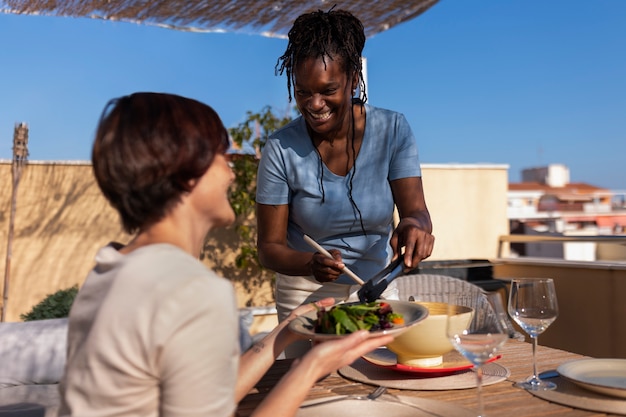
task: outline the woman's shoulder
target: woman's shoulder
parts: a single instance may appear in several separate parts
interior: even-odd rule
[[[167,292],[177,285],[185,285],[183,281],[198,280],[203,283],[208,279],[212,281],[229,281],[218,275],[199,260],[185,251],[173,245],[167,244],[154,244],[136,250],[125,256],[125,261],[120,271],[125,275],[130,274],[136,277],[137,285],[153,285]]]
[[[204,310],[207,304],[218,304],[228,309],[234,308],[235,292],[231,282],[212,271],[196,258],[181,249],[169,244],[154,244],[137,249],[128,254],[119,256],[117,261],[106,266],[98,265],[87,278],[77,298],[76,305],[77,311],[86,311],[85,316],[97,314],[120,318],[136,315],[140,311],[147,317],[162,317],[167,311],[178,311],[176,306],[184,306],[184,311],[191,313]],[[131,331],[133,326],[130,322],[128,327]]]
[[[366,129],[371,133],[369,134],[380,132],[391,132],[402,137],[407,135],[411,130],[410,126],[404,114],[397,111],[373,106],[366,104],[367,115],[366,124]]]
[[[307,135],[306,126],[302,117],[298,116],[283,126],[270,133],[267,140],[266,144],[272,144],[277,145],[282,143],[284,148],[284,144],[289,144],[293,145],[294,142],[300,142],[297,140],[304,137]]]
[[[311,150],[311,142],[309,138],[305,123],[302,117],[299,116],[270,134],[263,148],[274,149],[273,152],[283,153],[291,151],[300,154],[304,151]]]
[[[365,107],[368,118],[376,118],[392,120],[401,119],[405,118],[404,114],[398,111],[380,107],[374,106],[368,103],[365,103]]]
[[[142,296],[148,309],[151,304],[158,309],[163,308],[164,301],[175,299],[179,303],[185,304],[189,310],[204,309],[203,305],[210,300],[214,303],[225,303],[229,305],[234,294],[234,287],[230,281],[216,273],[195,257],[175,246],[167,244],[158,244],[136,250],[134,259],[128,259],[127,263],[117,278],[115,287],[119,290],[129,293],[134,293],[137,299],[141,294],[151,294]],[[121,278],[132,282],[123,283]]]

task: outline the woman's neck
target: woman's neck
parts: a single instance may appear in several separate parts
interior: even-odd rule
[[[206,229],[206,233],[199,232],[204,228],[198,227],[192,227],[186,222],[177,221],[171,216],[168,217],[138,233],[129,243],[120,250],[120,252],[126,254],[142,247],[154,244],[169,244],[176,246],[195,257],[199,257],[203,247],[204,240],[209,229]]]
[[[312,143],[316,150],[320,159],[330,171],[340,176],[345,176],[353,167],[357,156],[360,150],[365,130],[365,112],[361,104],[353,104],[353,106],[348,123],[344,123],[342,134],[335,137],[331,140],[314,136],[309,129],[309,133]]]

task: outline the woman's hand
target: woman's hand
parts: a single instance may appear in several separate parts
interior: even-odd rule
[[[316,378],[322,377],[352,363],[365,354],[379,347],[390,343],[395,337],[391,335],[375,335],[366,330],[360,330],[344,337],[330,340],[315,344],[313,348],[302,358],[294,364],[294,367],[302,366],[317,374]]]
[[[314,302],[301,305],[294,309],[283,322],[279,324],[280,332],[279,338],[283,341],[284,345],[281,349],[294,342],[301,339],[307,339],[307,337],[303,335],[294,333],[295,332],[290,331],[288,324],[299,316],[312,311],[316,311],[320,309],[333,306],[336,302],[335,298],[329,297]]]
[[[343,263],[340,251],[336,249],[332,249],[328,252],[334,257],[331,259],[317,251],[312,257],[310,265],[311,273],[316,280],[321,283],[336,281],[342,273],[345,264]]]
[[[404,264],[407,269],[416,268],[419,262],[429,257],[432,253],[435,238],[432,234],[422,228],[419,222],[415,219],[411,217],[405,217],[399,223],[392,236],[390,243],[395,253],[399,255],[400,248],[404,247]]]
[[[392,341],[394,336],[388,335],[373,335],[366,330],[362,330],[341,338],[327,341],[317,344],[302,357],[295,360],[287,373],[276,385],[255,411],[255,415],[295,415],[300,404],[317,380],[341,368],[350,364],[363,355]]]

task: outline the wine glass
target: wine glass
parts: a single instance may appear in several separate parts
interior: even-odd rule
[[[505,303],[500,292],[496,291],[490,291],[492,292],[487,292],[486,296],[502,326],[508,334],[510,339],[515,339],[521,341],[525,341],[525,336],[521,333],[516,330],[510,320],[506,308]]]
[[[538,377],[536,361],[536,353],[539,335],[546,330],[557,317],[558,311],[557,299],[553,280],[549,278],[520,278],[522,279],[512,279],[508,305],[508,311],[513,320],[530,336],[533,342],[532,353],[533,373],[531,377],[525,381],[517,382],[515,386],[529,390],[550,390],[556,388],[556,383],[542,380]]]
[[[487,298],[484,294],[477,294],[471,295],[459,293],[450,293],[448,299],[446,330],[447,336],[454,348],[473,364],[473,368],[476,374],[478,413],[479,417],[484,416],[484,412],[481,392],[483,375],[483,365],[493,358],[508,339],[508,333],[503,327]]]

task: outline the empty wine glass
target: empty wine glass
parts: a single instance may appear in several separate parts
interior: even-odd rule
[[[496,291],[491,292],[487,292],[486,296],[490,303],[496,315],[500,321],[503,327],[508,334],[510,338],[515,339],[521,341],[525,341],[525,336],[521,333],[516,330],[513,325],[510,321],[509,317],[506,311],[505,303],[500,293]]]
[[[483,365],[496,356],[497,353],[507,340],[508,335],[484,294],[476,295],[470,295],[457,293],[450,293],[448,299],[448,310],[446,326],[446,332],[449,339],[454,348],[473,364],[476,377],[477,390],[478,416],[483,417],[484,413],[482,398]]]
[[[555,389],[557,385],[552,382],[542,380],[538,377],[536,359],[536,353],[539,334],[543,333],[558,316],[558,308],[555,288],[553,280],[549,278],[520,278],[522,279],[512,279],[508,305],[509,316],[532,338],[532,354],[533,372],[531,377],[525,381],[519,382],[514,385],[529,390],[548,390]]]

